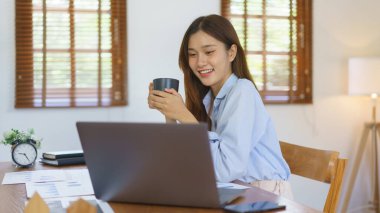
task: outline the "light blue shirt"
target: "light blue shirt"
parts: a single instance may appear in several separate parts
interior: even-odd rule
[[[247,183],[260,180],[287,180],[290,175],[290,170],[282,155],[280,148],[278,139],[271,119],[266,110],[259,94],[252,82],[246,79],[238,79],[236,75],[232,74],[223,86],[215,98],[213,108],[211,115],[212,127],[209,136],[210,144],[217,181],[222,182],[229,182],[238,179]],[[206,95],[203,100],[206,111],[209,111],[212,98],[211,89]]]

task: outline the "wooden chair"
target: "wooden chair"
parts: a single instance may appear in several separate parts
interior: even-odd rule
[[[336,212],[337,206],[339,199],[342,183],[343,176],[345,169],[347,159],[343,159],[339,158],[339,152],[322,150],[300,146],[280,141],[280,144],[283,156],[290,168],[292,174],[331,184],[329,190],[324,207],[323,212]]]

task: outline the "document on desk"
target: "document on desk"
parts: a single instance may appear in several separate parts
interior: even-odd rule
[[[27,182],[26,185],[27,197],[29,198],[37,191],[42,198],[50,198],[61,197],[74,196],[93,195],[94,193],[89,174],[87,169],[82,169],[78,170],[65,170],[67,177],[66,181],[52,182],[37,183],[31,182]]]
[[[3,179],[2,184],[17,184],[31,182],[44,182],[59,181],[63,181],[67,179],[65,172],[62,170],[39,170],[37,171],[29,171],[13,172],[7,173],[5,174]]]
[[[217,182],[217,188],[222,188],[237,189],[247,189],[251,187],[244,186],[239,184],[232,183],[229,183]]]
[[[90,176],[88,170],[89,169],[74,169],[72,170],[64,170],[66,178],[64,179],[67,180],[76,180],[84,182],[91,182]]]

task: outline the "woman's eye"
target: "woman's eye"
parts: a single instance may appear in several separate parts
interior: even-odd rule
[[[188,53],[189,57],[195,57],[197,55],[194,53],[189,53],[189,55]]]
[[[206,51],[206,55],[209,55],[213,53],[214,51],[215,53],[214,49],[213,51]]]

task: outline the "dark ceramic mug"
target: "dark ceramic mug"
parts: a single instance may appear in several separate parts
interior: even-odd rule
[[[171,89],[169,88],[175,89],[178,93],[179,81],[179,80],[171,78],[158,78],[153,80],[153,89],[156,90],[164,91],[166,89]]]

